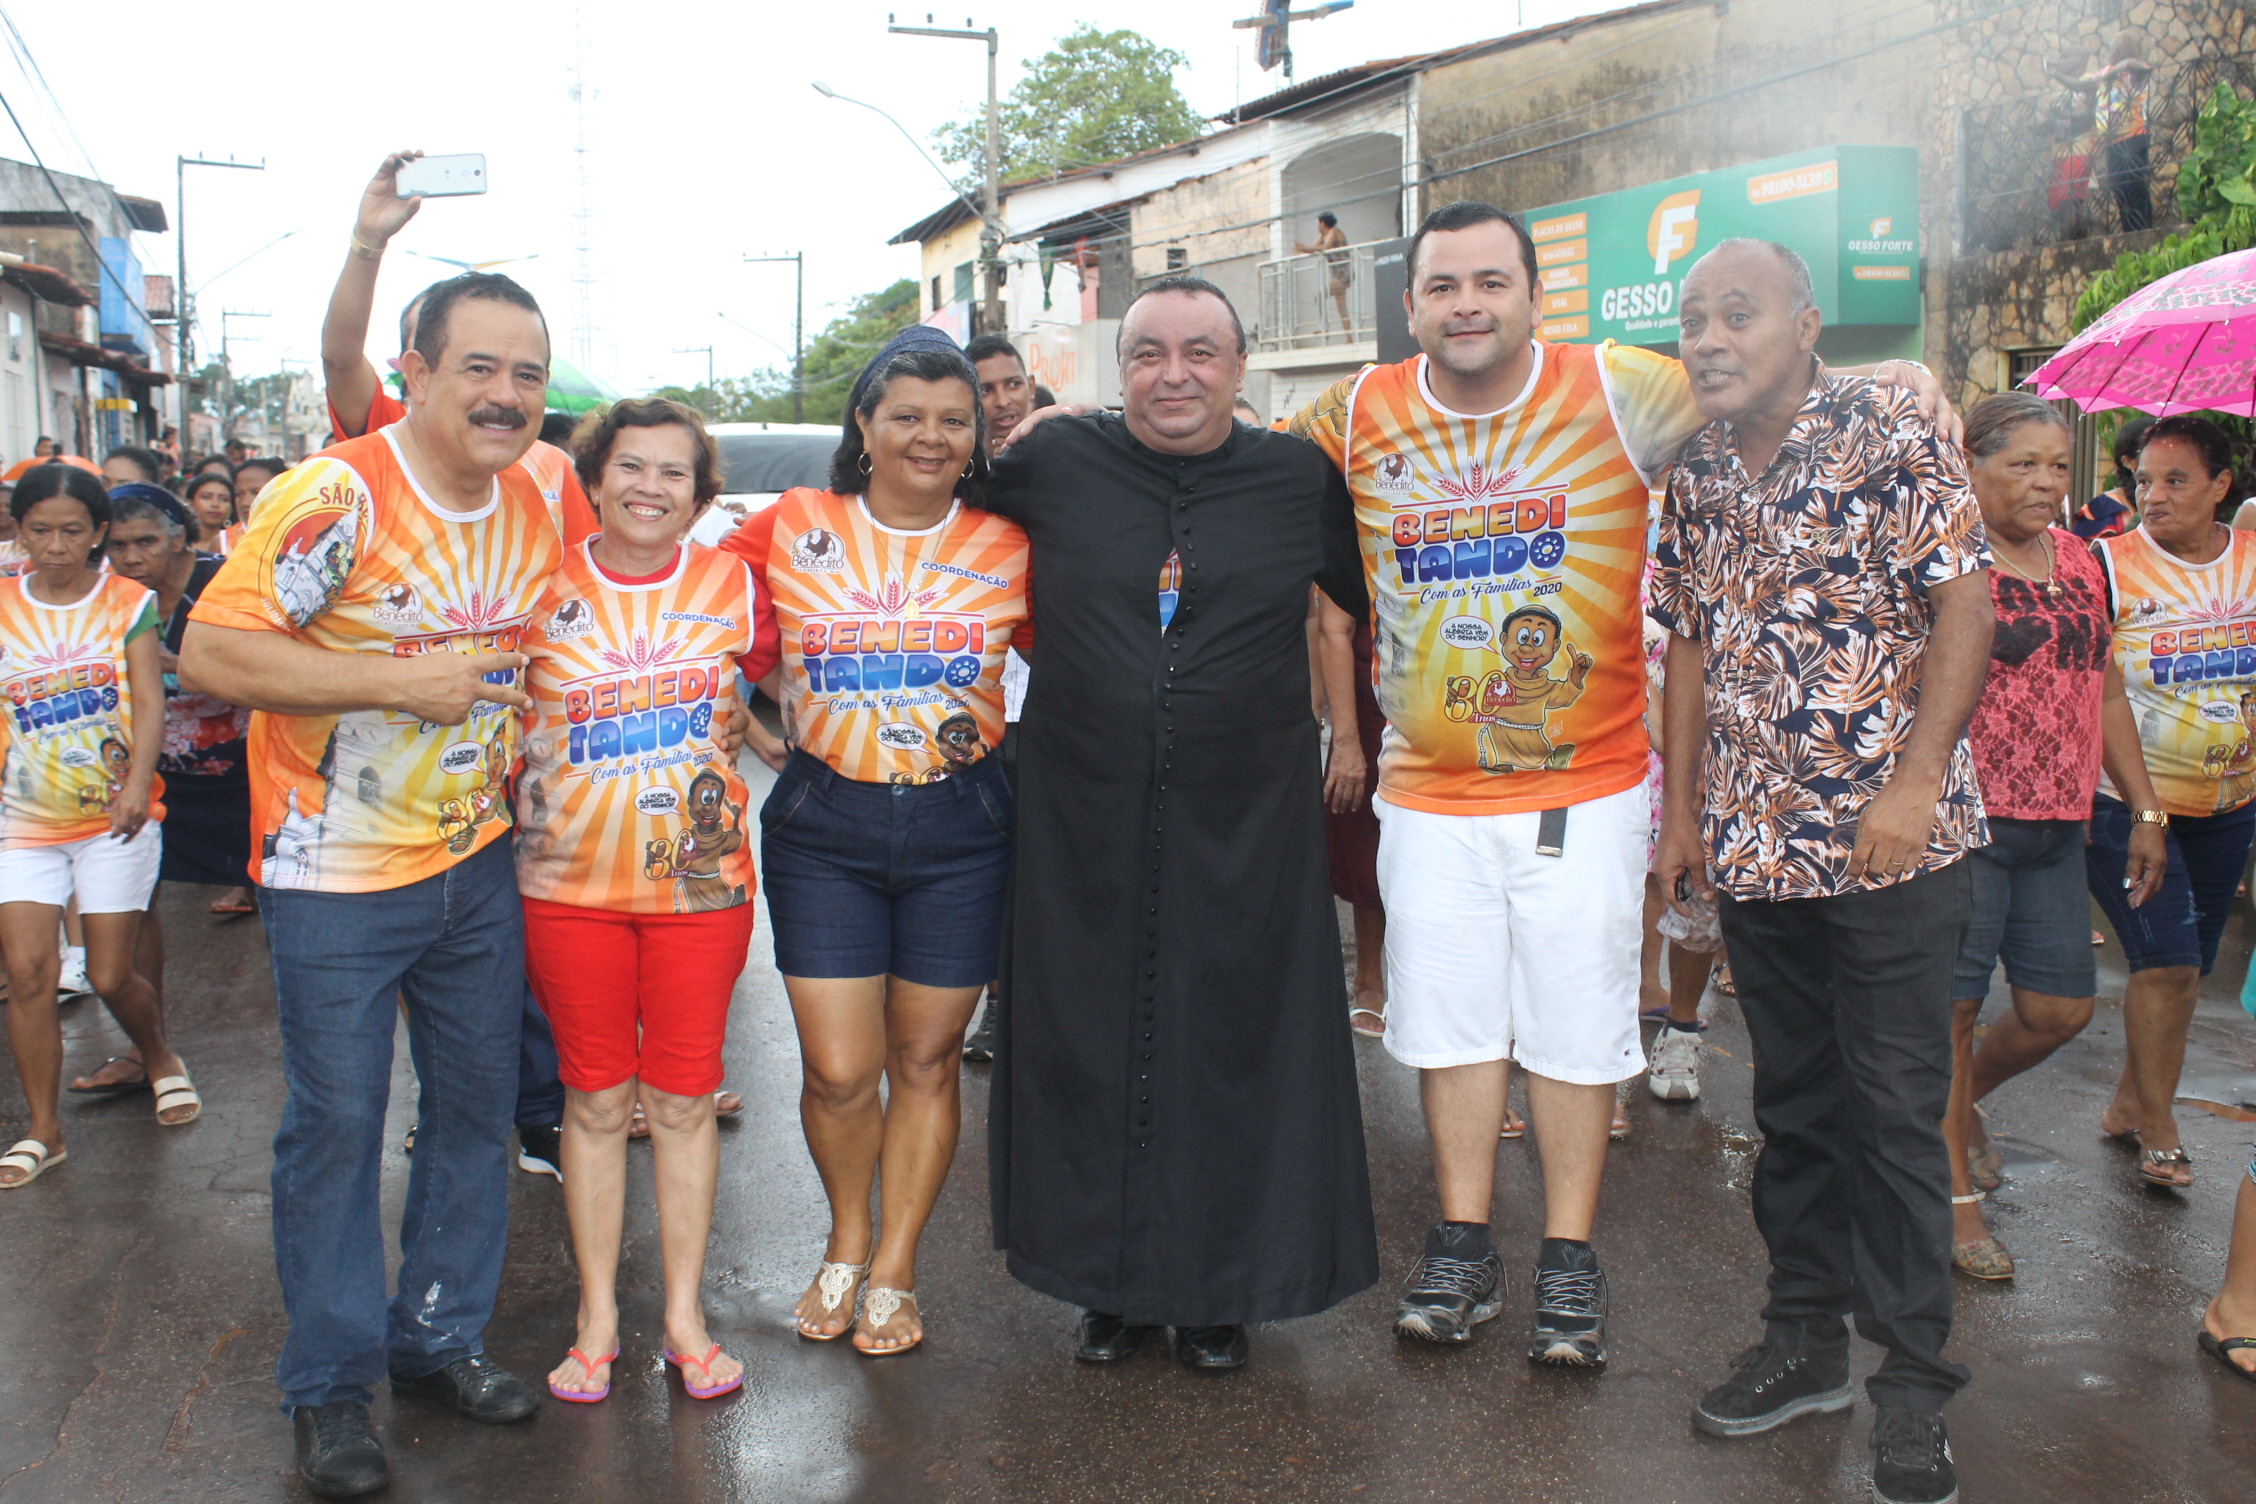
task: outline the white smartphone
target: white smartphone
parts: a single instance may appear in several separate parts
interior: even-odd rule
[[[397,174],[397,193],[402,198],[484,194],[487,190],[485,159],[482,153],[422,157],[402,165]]]

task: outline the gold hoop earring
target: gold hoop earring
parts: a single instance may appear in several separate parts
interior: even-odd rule
[[[972,477],[975,466],[973,462],[968,462],[960,477],[962,479],[968,479]]]
[[[858,468],[860,473],[865,476],[869,476],[872,472],[872,463],[869,455],[866,450],[858,457]]]

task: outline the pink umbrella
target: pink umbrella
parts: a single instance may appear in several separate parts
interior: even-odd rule
[[[2159,416],[2202,410],[2256,417],[2256,249],[2221,255],[2166,276],[2119,303],[2024,380],[2041,398],[2074,400],[2084,411],[2131,407]]]

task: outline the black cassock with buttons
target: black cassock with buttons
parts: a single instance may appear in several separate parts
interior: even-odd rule
[[[1029,692],[1019,726],[1016,856],[1004,965],[1008,1001],[989,1108],[993,1226],[1014,1277],[1047,1294],[1139,1323],[1199,1326],[1274,1320],[1319,1312],[1376,1281],[1376,1250],[1338,931],[1327,874],[1318,730],[1312,714],[1304,620],[1311,581],[1359,617],[1368,609],[1350,502],[1337,471],[1306,441],[1241,425],[1212,453],[1178,458],[1140,445],[1116,413],[1047,422],[997,465],[993,505],[1030,534],[1036,630]],[[1159,628],[1159,576],[1171,550],[1182,562],[1173,625]]]

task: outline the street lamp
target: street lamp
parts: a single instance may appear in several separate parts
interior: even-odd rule
[[[803,423],[803,310],[803,252],[794,252],[787,256],[743,256],[743,261],[752,264],[790,262],[795,265],[795,315],[792,378],[793,423]]]
[[[1001,244],[999,180],[1000,160],[999,113],[997,86],[999,35],[995,27],[974,31],[968,18],[964,29],[893,25],[890,13],[888,33],[985,42],[987,53],[987,94],[985,120],[984,171],[986,209],[981,251],[986,273],[986,310],[982,321],[986,332],[1003,333],[1000,294]]]

